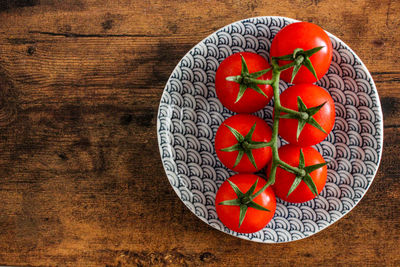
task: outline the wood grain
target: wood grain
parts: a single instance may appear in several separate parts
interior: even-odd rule
[[[39,0],[0,1],[0,249],[0,265],[63,266],[143,266],[154,265],[197,266],[206,264],[211,266],[258,265],[283,266],[359,266],[400,266],[399,246],[400,224],[400,89],[399,45],[400,1],[346,0],[222,1],[152,1],[107,1],[81,0],[61,1]],[[288,244],[262,245],[238,239],[212,229],[198,219],[182,204],[168,183],[160,161],[156,132],[156,115],[163,88],[175,65],[190,48],[215,30],[236,20],[261,15],[285,16],[316,23],[343,40],[358,54],[370,71],[376,83],[383,107],[385,131],[384,153],[379,171],[367,194],[354,210],[329,228],[309,238]]]

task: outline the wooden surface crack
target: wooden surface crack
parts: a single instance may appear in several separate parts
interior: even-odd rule
[[[120,37],[136,38],[145,37],[166,37],[169,35],[157,35],[137,34],[88,34],[72,33],[68,32],[62,33],[53,32],[39,31],[29,31],[29,33],[34,34],[39,34],[53,36],[73,37],[74,38],[95,38]]]
[[[391,125],[385,125],[384,127],[385,129],[390,128],[400,128],[400,124],[393,124]]]

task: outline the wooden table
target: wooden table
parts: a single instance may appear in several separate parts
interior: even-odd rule
[[[41,266],[68,265],[77,266],[172,265],[211,265],[318,266],[359,265],[372,266],[400,266],[399,238],[400,234],[400,59],[400,1],[357,0],[353,1],[337,0],[225,1],[138,1],[107,1],[81,0],[61,1],[39,0],[2,0],[0,7],[0,264]],[[220,27],[243,18],[263,15],[278,15],[316,23],[343,40],[358,54],[372,74],[381,98],[385,120],[385,142],[382,162],[376,178],[362,201],[340,221],[312,237],[288,244],[268,245],[254,243],[232,237],[209,227],[191,213],[178,198],[169,184],[162,167],[157,145],[156,120],[158,105],[164,86],[175,65],[190,48]]]

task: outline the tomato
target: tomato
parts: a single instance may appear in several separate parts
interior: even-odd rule
[[[282,169],[282,167],[278,167],[276,173],[275,182],[272,186],[277,197],[281,198],[283,200],[294,203],[300,203],[308,201],[316,197],[303,179],[299,184],[296,189],[287,196],[290,189],[296,177],[296,175],[286,170]],[[300,150],[302,150],[304,157],[304,161],[305,167],[325,163],[324,159],[318,151],[311,147],[305,147],[301,148],[294,145],[289,144],[279,148],[278,153],[281,160],[294,167],[299,167]],[[313,171],[309,174],[315,184],[318,194],[320,193],[325,185],[327,178],[327,168],[326,165]],[[267,169],[267,175],[269,175],[271,165]]]
[[[215,85],[217,96],[223,105],[230,110],[239,113],[251,113],[261,109],[266,106],[271,99],[273,94],[272,86],[268,85],[264,85],[260,84],[256,85],[267,97],[258,92],[250,87],[245,86],[246,90],[240,100],[236,102],[239,93],[240,87],[239,83],[226,80],[227,77],[241,75],[242,71],[242,55],[247,64],[248,70],[250,74],[263,70],[269,69],[270,66],[266,59],[257,54],[249,52],[240,52],[232,55],[225,59],[220,65],[216,72]],[[272,76],[272,72],[270,71],[256,79],[260,80],[269,80]]]
[[[319,111],[312,116],[315,120],[325,131],[325,133],[309,123],[306,123],[297,140],[297,134],[298,120],[281,118],[279,122],[279,135],[284,139],[290,143],[299,145],[300,146],[310,146],[318,143],[325,139],[334,126],[335,118],[335,108],[333,99],[326,90],[318,86],[311,84],[299,84],[287,88],[280,96],[281,106],[298,111],[298,97],[301,98],[307,108],[315,107],[325,103]]]
[[[316,72],[318,80],[328,71],[332,58],[332,44],[330,38],[323,29],[316,25],[308,22],[299,22],[290,24],[277,33],[272,42],[270,52],[270,57],[277,57],[292,54],[296,48],[301,48],[306,51],[316,47],[324,46],[324,47],[310,57],[311,62]],[[305,66],[301,66],[293,81],[294,84],[307,83],[315,83],[317,80],[310,71]],[[281,79],[287,82],[291,81],[293,68],[289,68],[281,73]],[[280,66],[290,63],[290,61],[284,61],[280,60],[279,63]]]
[[[217,131],[215,138],[215,149],[218,157],[225,166],[237,172],[243,172],[248,173],[257,171],[263,168],[270,160],[272,156],[272,149],[264,143],[271,140],[272,133],[271,129],[265,121],[256,116],[248,114],[237,114],[226,119],[220,126]],[[242,136],[242,140],[239,140],[240,136],[234,134],[235,130]]]
[[[257,182],[257,184],[253,191],[249,195],[254,195],[266,185],[266,181],[263,179],[253,174],[238,174],[231,177],[221,185],[216,195],[215,203],[217,214],[222,223],[230,229],[237,232],[244,233],[251,233],[256,232],[264,228],[273,217],[276,209],[276,199],[273,191],[270,186],[265,189],[257,196],[253,200],[256,204],[247,204],[244,218],[240,226],[240,205],[247,203],[243,197],[241,198],[234,190],[228,180],[234,184],[244,195]],[[222,205],[221,202],[231,200],[238,202],[230,205]]]

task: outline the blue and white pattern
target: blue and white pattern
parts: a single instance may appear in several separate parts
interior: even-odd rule
[[[164,169],[171,184],[178,196],[192,212],[212,227],[235,236],[253,241],[273,243],[294,241],[313,235],[341,218],[355,206],[365,194],[375,175],[381,158],[383,137],[382,113],[378,94],[371,76],[361,61],[349,47],[336,37],[330,34],[333,45],[333,60],[329,71],[317,84],[329,91],[335,102],[336,112],[336,122],[333,130],[326,139],[315,147],[329,163],[327,183],[320,195],[315,199],[305,203],[297,204],[288,203],[278,199],[276,214],[269,224],[261,231],[251,234],[239,234],[228,229],[218,219],[214,203],[216,193],[219,187],[233,172],[224,167],[218,159],[214,149],[214,138],[218,127],[225,119],[234,114],[225,108],[216,97],[214,80],[217,68],[224,59],[236,52],[247,51],[258,53],[268,59],[271,42],[278,31],[296,20],[280,17],[256,17],[233,23],[217,31],[202,41],[186,54],[174,70],[167,83],[160,103],[157,124],[159,146]],[[272,125],[272,101],[264,109],[255,113]],[[289,86],[281,80],[279,89],[284,90]]]

